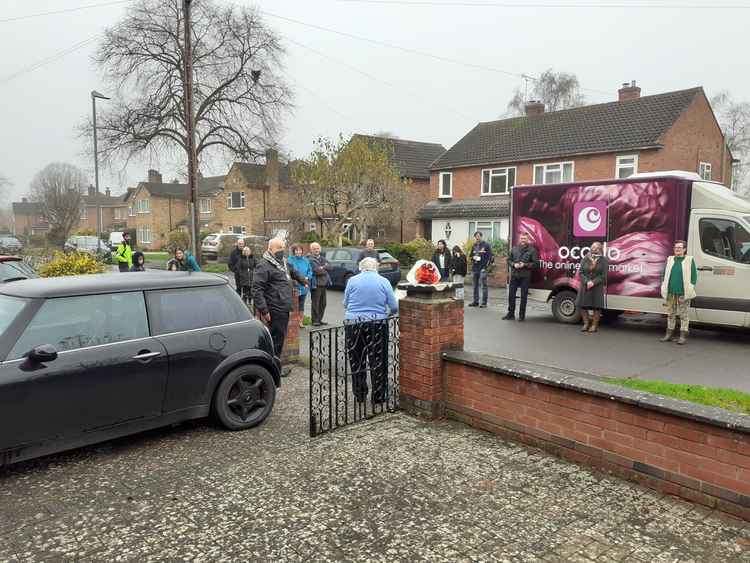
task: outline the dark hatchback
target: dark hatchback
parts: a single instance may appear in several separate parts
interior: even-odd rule
[[[365,248],[359,247],[344,247],[340,248],[326,248],[322,250],[332,267],[330,274],[333,288],[344,289],[350,277],[359,273],[358,265]],[[401,279],[400,262],[382,249],[377,249],[380,258],[379,271],[380,275],[388,279],[392,286],[396,286]]]
[[[27,280],[0,285],[0,466],[141,431],[213,414],[223,426],[234,431],[249,428],[262,422],[271,412],[280,382],[280,363],[274,356],[269,331],[251,315],[224,277],[213,274],[180,272],[143,272]]]
[[[37,278],[38,276],[31,266],[25,263],[22,258],[14,256],[0,256],[0,283],[4,283],[21,280]]]

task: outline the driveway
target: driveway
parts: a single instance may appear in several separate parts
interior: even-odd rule
[[[297,368],[285,382],[272,415],[263,426],[246,432],[226,432],[207,422],[185,424],[13,466],[0,472],[0,561],[283,561],[434,561],[687,561],[718,562],[750,561],[750,531],[742,522],[557,459],[546,454],[452,422],[427,423],[399,414],[386,416],[311,440],[307,435],[307,372]]]
[[[576,327],[554,322],[548,305],[532,303],[525,323],[502,321],[507,305],[504,290],[491,290],[490,305],[487,309],[466,308],[465,323],[465,349],[530,362],[552,365],[563,369],[588,372],[607,377],[634,377],[730,388],[750,392],[750,330],[692,328],[687,346],[659,343],[664,331],[663,319],[653,315],[643,315],[630,318],[624,317],[612,326],[603,326],[597,335],[581,334]],[[326,321],[339,324],[343,319],[342,291],[329,291]],[[307,353],[307,338],[302,338],[303,358]]]

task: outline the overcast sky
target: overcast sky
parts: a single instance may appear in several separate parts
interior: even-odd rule
[[[308,154],[316,137],[359,132],[389,131],[405,139],[438,142],[450,147],[478,122],[492,120],[503,114],[514,89],[524,83],[520,78],[470,65],[536,76],[548,68],[576,73],[590,102],[614,101],[620,83],[636,79],[646,95],[703,85],[709,96],[726,88],[738,99],[750,100],[750,69],[747,32],[750,27],[750,9],[688,9],[684,6],[713,3],[750,7],[750,0],[663,0],[647,2],[618,1],[627,7],[591,8],[608,2],[587,1],[588,7],[538,7],[560,2],[554,0],[515,2],[516,8],[498,0],[400,0],[235,0],[239,4],[254,4],[266,13],[266,23],[287,39],[287,76],[296,94],[294,114],[287,116],[281,149],[297,157]],[[118,4],[67,13],[0,23],[0,173],[15,183],[7,202],[25,194],[35,173],[50,161],[68,161],[93,174],[93,160],[75,137],[74,127],[91,112],[89,91],[102,88],[91,59],[95,41],[28,72],[8,78],[95,36],[122,17],[128,4]],[[149,167],[159,168],[171,180],[183,163],[151,157],[130,165],[124,175],[105,169],[100,184],[118,194],[143,179]],[[1,20],[49,11],[103,3],[108,0],[2,0]],[[321,26],[467,63],[455,64],[341,36],[309,25]],[[635,5],[657,3],[674,7],[649,10]],[[270,14],[305,22],[307,26],[280,19]],[[223,174],[227,170],[218,168],[203,174]],[[565,5],[581,4],[581,0],[564,0]]]

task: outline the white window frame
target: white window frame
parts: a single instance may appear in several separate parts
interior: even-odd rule
[[[627,155],[617,155],[616,160],[615,173],[614,178],[619,179],[624,179],[638,173],[638,154],[629,154]],[[629,176],[621,177],[620,172],[621,169],[627,169],[632,167],[633,171]],[[633,159],[633,163],[624,163],[621,161],[625,159]]]
[[[499,219],[470,220],[468,224],[469,229],[468,238],[469,240],[473,240],[474,234],[477,231],[488,230],[491,232],[491,236],[483,239],[484,240],[508,240],[510,226],[508,218],[497,218]],[[499,230],[498,232],[494,226],[499,225]],[[503,235],[503,230],[508,231],[504,237]],[[505,229],[502,228],[504,224]]]
[[[213,211],[213,200],[210,198],[199,198],[199,214],[211,214]]]
[[[136,214],[146,214],[150,213],[150,201],[147,197],[147,199],[138,200],[136,203]]]
[[[239,191],[235,192],[228,192],[227,197],[227,209],[244,209],[246,204],[245,195],[245,191]],[[240,207],[233,207],[232,197],[234,193],[240,193]]]
[[[128,207],[128,216],[130,216],[131,217],[136,215],[134,207],[132,205]]]
[[[549,171],[548,169],[554,167],[559,166],[560,170],[559,169],[561,180],[559,183],[567,183],[575,181],[575,161],[562,161],[558,162],[552,162],[539,164],[535,164],[533,168],[533,183],[536,184],[537,169],[542,168],[542,180],[541,185],[551,184],[554,182],[547,182],[546,177]],[[571,177],[568,181],[564,179],[564,165],[571,164]]]
[[[511,166],[509,167],[502,167],[482,169],[480,179],[480,196],[492,196],[509,194],[511,189],[515,184],[517,177],[517,166]],[[492,179],[494,177],[506,177],[506,190],[502,192],[485,191],[484,178],[485,172],[488,172],[490,177],[488,186],[491,191]],[[508,177],[508,173],[510,170],[514,170],[513,179],[513,185],[509,185]]]
[[[116,207],[115,209],[114,207],[114,219],[120,221],[126,218],[126,212],[125,208]]]
[[[246,226],[242,225],[242,226],[238,225],[234,225],[232,226],[231,227],[231,234],[240,235],[246,235]],[[239,232],[237,232],[236,228],[239,228]]]
[[[699,161],[698,172],[703,180],[712,181],[712,164],[708,162],[701,161],[700,163]]]
[[[317,224],[315,223],[310,223],[309,226],[309,232],[313,232],[313,233],[317,231]]]
[[[453,186],[453,172],[439,172],[439,191],[438,198],[452,198]],[[443,189],[443,179],[447,175],[450,179],[450,190],[448,194],[444,194]]]
[[[87,206],[83,205],[81,209],[80,220],[87,220]]]
[[[151,225],[143,225],[139,227],[138,226],[137,230],[138,244],[148,244],[152,243],[152,232]]]

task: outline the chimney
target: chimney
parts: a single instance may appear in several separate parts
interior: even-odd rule
[[[524,106],[526,116],[534,116],[543,114],[545,111],[545,104],[540,101],[536,100],[532,100],[528,102]]]
[[[156,183],[161,184],[162,182],[162,176],[159,172],[158,170],[157,170],[152,169],[148,170],[148,182],[151,183]]]
[[[111,190],[110,188],[106,188],[105,190],[105,194],[107,197],[111,197]]]
[[[88,195],[90,196],[94,196],[96,193],[96,188],[92,185],[90,185],[88,189]]]
[[[266,186],[273,188],[275,187],[279,187],[279,169],[278,150],[269,147],[266,151]]]
[[[621,101],[636,99],[640,98],[641,88],[636,86],[636,82],[634,79],[630,84],[626,83],[623,83],[621,88],[618,91],[618,100]]]
[[[24,197],[22,197],[22,202],[24,203],[28,203],[28,198]]]

